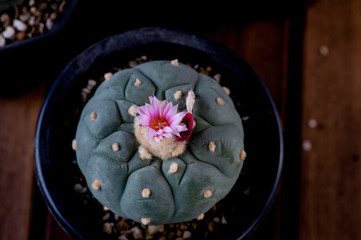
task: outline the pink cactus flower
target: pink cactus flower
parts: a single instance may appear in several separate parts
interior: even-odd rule
[[[148,140],[154,139],[157,142],[161,142],[165,136],[167,138],[172,138],[173,134],[177,137],[182,138],[180,133],[188,130],[186,123],[182,122],[187,113],[185,112],[181,112],[177,113],[178,109],[178,105],[173,106],[172,102],[166,101],[168,100],[160,101],[154,96],[149,98],[150,104],[147,103],[143,106],[137,107],[137,112],[140,114],[136,117],[139,119],[140,126],[143,127],[148,128],[148,132],[147,136]]]

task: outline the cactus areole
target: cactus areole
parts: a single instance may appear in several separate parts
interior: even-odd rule
[[[215,79],[197,72],[192,68],[176,61],[152,61],[118,72],[110,79],[102,83],[84,108],[78,126],[76,136],[77,145],[76,152],[78,164],[92,193],[98,201],[118,215],[145,224],[154,225],[189,221],[206,212],[228,194],[239,176],[245,156],[243,140],[244,136],[242,122],[231,99]]]

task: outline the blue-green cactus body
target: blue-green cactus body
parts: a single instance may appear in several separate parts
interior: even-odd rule
[[[76,136],[77,144],[77,158],[79,166],[87,181],[89,188],[97,199],[115,213],[125,218],[129,218],[142,223],[155,225],[167,223],[188,221],[207,211],[217,202],[226,196],[236,182],[243,164],[243,158],[240,153],[244,150],[242,122],[230,98],[218,83],[213,79],[205,75],[197,73],[193,68],[180,63],[174,66],[168,61],[153,61],[116,73],[113,78],[101,84],[92,99],[88,102],[83,111],[79,123]],[[178,156],[163,160],[155,156],[151,159],[142,160],[138,151],[139,144],[134,133],[134,116],[128,111],[133,105],[141,106],[148,102],[149,96],[155,96],[162,101],[166,99],[174,104],[179,104],[179,110],[184,111],[186,107],[186,99],[187,93],[192,90],[196,95],[193,111],[194,120],[196,125],[184,152]],[[181,91],[181,97],[175,98],[176,91]],[[100,184],[94,186],[96,179]]]

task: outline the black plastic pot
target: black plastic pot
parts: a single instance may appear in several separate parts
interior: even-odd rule
[[[127,62],[143,55],[151,56],[157,59],[177,59],[181,62],[209,66],[222,74],[221,84],[231,89],[231,96],[244,123],[247,158],[244,165],[243,173],[230,193],[223,201],[225,206],[231,206],[223,212],[227,217],[228,224],[216,234],[209,235],[210,239],[244,239],[254,231],[267,213],[275,198],[281,176],[283,157],[283,142],[281,125],[276,108],[268,92],[262,82],[248,64],[232,51],[219,43],[190,33],[160,28],[144,28],[113,36],[93,45],[73,60],[60,75],[51,89],[45,101],[39,116],[35,139],[35,164],[38,183],[50,210],[63,228],[75,239],[107,239],[99,226],[94,211],[89,205],[85,205],[73,189],[73,181],[72,170],[74,166],[75,154],[71,147],[71,143],[74,138],[79,114],[83,105],[81,98],[81,89],[86,86],[89,78],[102,75],[114,66]]]
[[[1,73],[0,80],[1,86],[0,91],[0,95],[5,95],[16,94],[29,88],[49,80],[53,77],[56,78],[53,74],[59,70],[58,74],[63,69],[59,69],[59,66],[65,67],[67,63],[63,62],[66,58],[67,53],[64,49],[63,45],[65,40],[64,34],[73,12],[78,3],[79,0],[69,0],[66,5],[63,12],[59,16],[59,18],[51,31],[34,37],[15,42],[0,48],[0,59]]]

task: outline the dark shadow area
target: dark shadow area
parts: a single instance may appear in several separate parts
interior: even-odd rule
[[[261,19],[274,21],[283,20],[290,16],[290,10],[295,3],[284,0],[276,1],[268,1],[264,0],[235,2],[228,1],[211,3],[201,3],[194,1],[159,3],[152,1],[143,2],[106,0],[101,2],[92,0],[73,0],[60,19],[54,30],[44,35],[4,47],[0,49],[0,59],[1,73],[0,80],[2,84],[0,88],[0,96],[15,95],[45,83],[51,85],[69,62],[89,46],[109,36],[121,33],[126,31],[143,27],[163,27],[194,32],[200,34],[217,25],[235,25],[240,26],[254,20]]]

